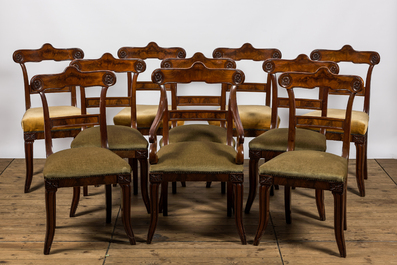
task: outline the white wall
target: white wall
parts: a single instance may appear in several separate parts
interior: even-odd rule
[[[86,58],[99,58],[105,51],[115,55],[121,46],[146,46],[148,42],[153,41],[164,47],[178,46],[186,49],[188,58],[198,51],[211,58],[214,47],[238,47],[247,42],[258,48],[277,48],[281,50],[284,58],[294,58],[301,53],[309,54],[313,49],[320,48],[339,49],[345,44],[350,44],[357,50],[371,50],[379,52],[382,61],[374,69],[372,87],[368,158],[397,158],[397,124],[393,118],[397,96],[396,88],[393,82],[397,68],[397,1],[393,0],[337,0],[329,1],[307,0],[251,1],[211,0],[189,1],[175,0],[135,1],[73,0],[65,1],[43,0],[0,0],[0,34],[1,38],[0,63],[0,123],[2,127],[0,131],[0,158],[24,158],[23,139],[20,121],[24,111],[24,96],[21,70],[19,65],[13,62],[12,54],[15,50],[25,48],[39,49],[47,41],[57,48],[78,47],[84,50]],[[43,141],[36,141],[34,148],[34,157],[45,157]],[[66,149],[71,141],[59,140],[54,144]],[[65,65],[60,66],[50,71],[62,71]],[[149,101],[153,98],[141,96],[142,101]],[[337,148],[335,143],[330,143],[330,149]],[[250,71],[244,68],[248,81]],[[241,102],[250,100],[246,97],[242,97]],[[350,155],[355,158],[354,147]]]

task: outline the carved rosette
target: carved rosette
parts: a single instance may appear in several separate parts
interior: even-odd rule
[[[36,77],[32,82],[31,85],[31,89],[35,91],[40,91],[42,88],[43,84],[41,79]]]
[[[275,67],[274,62],[270,61],[265,63],[264,62],[263,69],[264,71],[268,73],[272,72],[273,71]]]
[[[110,86],[114,84],[115,84],[116,80],[115,81],[115,76],[111,74],[105,74],[103,77],[103,82],[106,86]]]
[[[177,55],[177,58],[185,58],[186,56],[186,52],[184,50],[180,50]]]
[[[222,53],[220,51],[216,51],[213,53],[213,57],[216,58],[222,58]]]
[[[277,59],[281,58],[281,52],[279,51],[275,51],[274,53],[273,51],[272,58],[279,58]]]
[[[168,61],[166,61],[165,63],[164,61],[163,68],[172,68],[172,64]]]
[[[269,186],[273,185],[273,177],[269,176],[260,176],[259,182],[261,186]]]
[[[80,50],[78,49],[74,51],[73,56],[74,59],[83,59],[84,55],[84,53]]]
[[[344,183],[330,183],[330,188],[329,190],[333,192],[334,194],[334,192],[339,193],[343,193],[344,189]]]
[[[240,71],[236,71],[233,75],[233,80],[234,84],[237,84],[238,85],[243,83],[244,81],[244,74]]]
[[[152,81],[155,83],[159,84],[163,82],[164,76],[162,72],[160,71],[162,70],[159,70],[155,71],[152,75]]]
[[[36,134],[34,133],[24,133],[24,140],[27,141],[32,141],[36,140]]]
[[[243,178],[243,174],[230,174],[229,178],[229,182],[230,181],[234,183],[242,183],[244,181]]]
[[[235,64],[232,62],[227,62],[226,64],[226,68],[235,68]]]
[[[351,84],[351,86],[353,90],[353,91],[358,92],[362,90],[362,83],[360,79],[356,77],[357,78],[354,78]]]
[[[14,54],[14,61],[18,63],[23,63],[24,59],[23,55],[22,54],[18,52],[19,53]]]
[[[135,70],[139,73],[144,72],[146,70],[146,66],[144,62],[142,61],[137,61],[135,64]]]
[[[155,183],[162,182],[163,179],[162,174],[149,174],[149,179],[151,183]]]
[[[374,64],[379,64],[380,60],[380,58],[379,54],[375,53],[376,54],[371,55],[370,60],[371,64],[376,65]]]
[[[333,64],[329,69],[331,73],[336,74],[338,74],[339,70],[338,66],[335,64]]]
[[[137,158],[147,158],[148,156],[148,151],[146,150],[137,150],[136,153]]]
[[[59,186],[58,182],[48,181],[50,180],[45,180],[45,189],[48,191],[58,191],[56,190],[60,187]]]
[[[280,78],[280,85],[284,87],[288,87],[291,83],[292,79],[290,75],[288,74],[283,74]]]
[[[321,55],[318,51],[314,51],[311,55],[311,59],[316,61],[320,61],[321,59]]]
[[[122,49],[122,51],[121,49],[118,53],[119,58],[126,58],[127,56],[127,52],[126,51]]]

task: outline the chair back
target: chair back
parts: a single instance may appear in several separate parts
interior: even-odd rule
[[[367,64],[368,68],[367,73],[365,79],[365,87],[357,96],[364,96],[363,111],[369,115],[370,101],[370,94],[371,80],[373,69],[375,65],[379,64],[380,60],[380,56],[377,52],[371,51],[357,51],[353,49],[350,45],[345,45],[339,50],[335,50],[317,49],[311,52],[310,56],[312,60],[321,61],[333,61],[338,63],[341,62],[350,62],[356,64]],[[333,94],[343,95],[343,93],[335,91],[330,93]]]
[[[81,59],[72,61],[70,65],[75,67],[81,71],[91,71],[106,70],[118,73],[126,73],[132,77],[128,82],[128,97],[106,97],[106,107],[131,107],[131,127],[137,129],[136,108],[136,87],[138,75],[146,70],[146,63],[140,59],[116,59],[109,53],[105,53],[100,59]],[[87,108],[98,108],[100,103],[100,97],[91,97],[87,98],[84,87],[80,89],[81,93],[81,108],[83,113],[85,114]]]
[[[288,151],[293,151],[295,147],[296,127],[324,130],[340,130],[344,132],[344,135],[342,149],[342,157],[348,159],[349,155],[351,119],[353,103],[355,96],[363,90],[364,86],[364,82],[360,76],[336,75],[330,72],[326,67],[322,67],[316,73],[305,73],[291,72],[282,74],[278,80],[279,85],[287,89],[289,100],[289,122],[288,145]],[[324,115],[320,117],[316,116],[297,115],[296,111],[298,103],[295,99],[295,95],[294,90],[301,88],[306,89],[312,89],[316,87],[324,87],[324,93],[329,93],[329,91],[338,91],[342,92],[346,95],[348,95],[348,99],[346,107],[346,114],[344,118],[335,118]]]
[[[238,160],[243,160],[243,153],[244,131],[239,117],[236,96],[237,87],[244,82],[245,77],[243,72],[235,69],[217,68],[212,69],[208,68],[201,62],[197,62],[188,68],[174,68],[164,69],[166,68],[156,69],[152,74],[152,81],[160,86],[161,96],[158,112],[150,130],[149,137],[149,142],[151,143],[149,159],[154,163],[158,160],[155,153],[157,146],[156,132],[162,119],[164,125],[171,121],[218,121],[227,123],[227,143],[232,146],[233,126],[234,121],[238,133],[237,144]],[[218,110],[188,109],[176,109],[168,110],[168,100],[165,86],[168,84],[186,84],[193,82],[203,82],[211,84],[221,84],[225,83],[231,85],[228,110]],[[166,146],[169,141],[168,137],[169,133],[169,127],[163,126],[163,142]]]
[[[25,106],[26,110],[31,109],[31,94],[36,94],[37,92],[31,89],[30,86],[29,77],[26,65],[26,63],[35,63],[45,61],[71,61],[75,59],[81,59],[84,57],[84,53],[81,49],[77,48],[63,49],[54,48],[50,43],[46,43],[39,49],[24,49],[16,50],[13,54],[13,58],[14,62],[19,63],[22,69],[24,83],[25,99]],[[47,89],[47,93],[71,92],[71,106],[77,106],[76,93],[75,87],[71,87],[66,87],[62,89],[48,90]]]
[[[289,99],[287,98],[278,96],[278,88],[276,75],[279,73],[290,72],[303,72],[312,73],[317,71],[321,67],[327,67],[332,73],[337,74],[339,73],[339,66],[334,62],[327,61],[321,62],[310,60],[307,55],[301,54],[295,59],[290,60],[284,59],[269,59],[263,62],[263,70],[268,73],[269,76],[272,80],[272,109],[271,128],[278,128],[278,108],[289,108]],[[327,111],[327,99],[319,95],[319,99],[298,98],[294,100],[296,108],[303,109]],[[323,93],[321,89],[319,93]]]
[[[64,73],[44,75],[36,75],[31,80],[30,85],[33,90],[40,95],[43,104],[44,124],[44,128],[46,151],[47,157],[53,153],[52,148],[52,141],[51,130],[59,128],[72,128],[79,127],[100,125],[101,137],[101,144],[103,148],[108,148],[106,124],[106,94],[109,87],[115,84],[116,80],[115,74],[109,71],[81,72],[74,67],[70,66],[65,69]],[[83,114],[76,116],[50,117],[46,95],[46,91],[57,89],[61,90],[69,86],[77,86],[88,87],[97,86],[102,87],[100,99],[100,114]]]

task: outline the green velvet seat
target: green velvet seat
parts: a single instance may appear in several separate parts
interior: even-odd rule
[[[48,157],[43,172],[44,179],[53,179],[76,178],[107,175],[130,174],[131,172],[131,168],[129,164],[114,153],[107,149],[99,147],[83,147],[85,148],[66,149],[53,154]]]
[[[206,141],[200,142],[193,141],[195,142],[185,142],[175,143],[162,147],[158,152],[158,164],[152,164],[150,168],[150,174],[159,172],[176,173],[208,173],[212,174],[227,173],[243,173],[243,164],[239,165],[235,163],[235,159],[237,153],[234,148],[225,144],[210,142]]]
[[[107,125],[108,139],[109,149],[113,151],[118,150],[147,150],[148,146],[148,142],[142,135],[139,131],[130,127],[118,125]],[[94,127],[83,130],[72,142],[71,145],[72,148],[87,147],[101,147],[100,134],[100,127]]]
[[[340,156],[325,152],[308,150],[303,150],[297,151],[286,152],[265,163],[259,167],[259,174],[261,175],[282,176],[287,178],[291,178],[309,180],[313,180],[344,183],[347,177],[347,159]]]
[[[250,150],[265,150],[278,151],[282,152],[287,150],[288,142],[288,128],[278,128],[266,132],[250,141],[249,146]],[[326,151],[326,138],[324,135],[317,132],[305,129],[297,128],[296,133],[296,139],[295,146],[296,150],[307,150]]]

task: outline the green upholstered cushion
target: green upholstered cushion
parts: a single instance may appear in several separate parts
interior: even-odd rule
[[[44,131],[44,123],[43,110],[42,106],[37,108],[31,108],[26,111],[22,119],[21,124],[24,132],[40,132]],[[57,117],[68,116],[81,115],[81,110],[73,106],[52,106],[54,107],[49,107],[49,111],[50,117]]]
[[[226,144],[227,130],[224,128],[217,126],[202,124],[188,124],[190,125],[177,126],[173,128],[169,131],[169,143],[173,143],[191,141],[207,141],[221,143]],[[159,145],[162,146],[162,138]]]
[[[235,162],[236,152],[234,148],[224,144],[204,141],[202,142],[195,142],[183,142],[170,144],[163,147],[158,151],[158,163],[150,166],[150,172],[153,173],[163,172],[172,173],[243,173],[243,165],[237,165]]]
[[[145,128],[149,129],[151,126],[154,120],[158,110],[158,105],[136,105],[137,113],[136,111],[137,119],[137,127],[140,128]],[[125,107],[127,108],[122,109],[119,113],[114,116],[113,121],[115,125],[131,126],[131,108],[129,107]],[[183,125],[183,122],[178,122],[178,125]],[[159,126],[162,127],[162,121]],[[171,109],[171,106],[168,106],[169,109]]]
[[[290,178],[325,181],[328,182],[344,182],[347,177],[347,171],[348,161],[344,158],[330,153],[307,150],[300,151],[292,151],[286,152],[261,165],[259,169],[259,174],[277,176],[281,176]]]
[[[369,119],[369,115],[367,113],[360,111],[352,111],[351,132],[351,134],[354,134],[365,135],[367,131]],[[328,109],[327,111],[327,115],[328,117],[341,118],[345,118],[345,110],[341,109]],[[306,114],[304,115],[311,116],[321,116],[321,112],[319,111],[314,111]]]
[[[107,125],[108,138],[109,150],[138,150],[147,149],[148,145],[147,141],[138,130],[134,129],[130,127],[118,125]],[[84,130],[78,134],[71,144],[71,148],[87,147],[90,146],[101,147],[100,131],[100,127],[92,127]]]
[[[270,129],[271,123],[271,109],[269,106],[261,105],[238,105],[238,108],[240,119],[245,130],[249,129],[262,130],[266,131]],[[219,126],[219,122],[212,121],[208,124]],[[278,118],[278,125],[281,119]]]
[[[43,171],[44,178],[49,179],[58,179],[80,177],[98,176],[120,174],[127,174],[131,173],[131,168],[127,162],[108,149],[96,147],[86,147],[82,148],[76,148],[63,150],[49,156],[46,161]]]
[[[249,150],[261,150],[282,151],[286,151],[288,146],[288,128],[276,128],[268,131],[255,138],[249,142]],[[296,133],[295,150],[307,150],[326,151],[326,137],[322,134],[318,132],[310,130],[305,129],[297,128]]]

